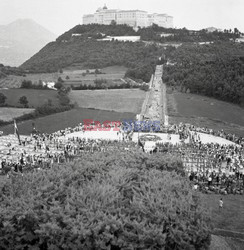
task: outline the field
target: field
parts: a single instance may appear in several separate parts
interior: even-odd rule
[[[228,195],[224,196],[212,194],[206,194],[202,195],[203,200],[207,208],[209,208],[214,228],[222,230],[237,232],[243,233],[243,241],[244,239],[244,200],[243,195]],[[222,210],[220,210],[218,206],[219,204],[219,200],[222,196],[224,204]]]
[[[53,90],[44,90],[26,89],[0,89],[0,93],[2,93],[7,97],[6,102],[8,105],[22,107],[22,105],[18,103],[21,96],[26,96],[29,103],[29,107],[34,108],[38,106],[40,106],[46,103],[47,103],[48,99],[52,100],[53,105],[59,104],[58,103],[57,92]]]
[[[135,113],[125,112],[117,112],[101,110],[79,108],[68,111],[47,116],[39,118],[32,120],[25,121],[18,123],[19,134],[28,135],[32,132],[32,123],[35,122],[36,128],[38,130],[41,132],[50,133],[69,127],[75,127],[85,119],[91,119],[102,122],[106,120],[115,121],[121,121],[125,119],[135,119]],[[6,126],[0,127],[0,131],[2,131],[6,134],[13,134],[13,125],[11,124]]]
[[[229,248],[226,249],[240,250],[244,249],[244,200],[243,195],[228,195],[224,196],[212,194],[202,194],[203,201],[207,209],[209,209],[214,230],[214,234],[219,236],[211,236],[215,240],[220,238],[223,244],[227,244]],[[222,196],[224,204],[221,211],[218,206],[218,201]],[[218,242],[217,246],[220,246],[220,242]],[[214,246],[211,250],[215,250]],[[216,249],[222,249],[218,248]]]
[[[104,110],[113,110],[119,112],[125,112],[140,113],[143,101],[144,101],[146,92],[136,89],[120,89],[118,90],[90,90],[72,91],[70,94],[70,98],[72,101],[77,103],[79,107],[86,108],[94,108]]]
[[[233,104],[202,96],[193,94],[178,93],[167,94],[168,108],[170,123],[190,123],[198,126],[212,128],[215,130],[221,130],[241,136],[243,136],[244,132],[244,109],[238,106]]]
[[[5,78],[1,79],[0,80],[0,87],[3,88],[18,88],[20,87],[23,80],[31,80],[34,84],[38,84],[39,82],[39,80],[41,80],[45,82],[50,82],[57,81],[57,80],[59,76],[63,77],[62,74],[58,73],[42,73],[38,74],[27,74],[25,77],[21,76],[15,76],[11,75]]]
[[[95,74],[95,69],[89,70],[90,74],[86,74],[87,70],[76,69],[78,68],[76,67],[69,68],[63,70],[63,75],[65,75],[61,78],[65,80],[64,84],[67,85],[74,85],[74,86],[82,84],[91,85],[93,85],[95,79],[106,79],[108,85],[119,84],[123,83],[121,79],[123,79],[127,68],[120,66],[114,66],[112,67],[108,67],[100,70],[102,74]],[[70,77],[67,81],[66,76]]]
[[[0,107],[0,120],[5,121],[10,121],[14,119],[15,118],[22,116],[22,115],[30,113],[34,111],[34,109],[17,108],[2,107],[1,109]]]
[[[94,80],[103,78],[107,80],[110,85],[113,81],[122,83],[120,79],[124,78],[125,73],[128,68],[121,66],[117,66],[107,67],[100,70],[103,73],[101,74],[94,75],[95,69],[89,69],[90,74],[86,74],[87,70],[82,68],[78,65],[63,69],[63,73],[55,72],[57,73],[49,73],[27,74],[25,77],[21,76],[9,76],[6,78],[0,80],[0,88],[16,88],[20,87],[23,80],[31,80],[34,84],[38,84],[40,80],[46,82],[56,82],[60,76],[65,81],[64,84],[67,85],[71,85],[89,84],[93,84]],[[69,79],[65,79],[68,75]],[[87,75],[82,75],[84,73]]]

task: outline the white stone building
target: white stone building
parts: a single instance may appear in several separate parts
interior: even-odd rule
[[[126,24],[134,28],[151,26],[153,23],[158,25],[159,26],[167,28],[173,28],[173,17],[166,14],[159,14],[155,13],[153,14],[149,14],[145,11],[139,10],[128,10],[108,9],[105,4],[104,8],[100,8],[93,14],[84,15],[83,18],[83,24],[91,24],[93,23],[110,25],[113,21],[117,24]]]

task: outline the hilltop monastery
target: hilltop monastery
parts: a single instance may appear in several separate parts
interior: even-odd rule
[[[126,24],[133,27],[134,28],[151,26],[152,24],[156,24],[161,27],[169,28],[173,28],[173,17],[166,14],[158,14],[156,13],[152,14],[148,14],[148,12],[140,10],[126,10],[112,9],[108,9],[106,5],[102,8],[98,8],[96,12],[93,14],[88,14],[83,16],[83,24],[90,24],[95,23],[100,24],[104,24],[108,25],[114,22],[117,24]]]

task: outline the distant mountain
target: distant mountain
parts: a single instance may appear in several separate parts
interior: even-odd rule
[[[44,46],[51,41],[55,40],[56,36],[52,33],[37,23],[30,19],[19,19],[7,25],[0,25],[0,63],[3,63],[5,65],[18,66],[28,59],[40,50]]]

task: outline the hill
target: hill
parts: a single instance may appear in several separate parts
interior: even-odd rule
[[[57,40],[48,44],[39,52],[23,64],[21,68],[28,70],[31,72],[55,72],[62,68],[64,68],[79,63],[84,68],[102,68],[115,65],[124,66],[132,70],[136,71],[136,73],[130,71],[129,75],[133,75],[134,78],[138,78],[148,82],[154,69],[158,57],[162,56],[163,48],[155,45],[156,44],[147,45],[143,42],[119,42],[115,40],[111,41],[98,41],[98,39],[108,36],[117,35],[135,35],[135,31],[131,27],[124,25],[103,25],[93,24],[91,25],[79,25],[57,38]]]
[[[244,43],[239,44],[228,41],[226,42],[217,42],[210,44],[198,45],[200,44],[185,44],[177,49],[169,48],[165,51],[165,57],[167,62],[164,68],[164,74],[163,79],[169,87],[175,88],[183,92],[200,94],[241,105],[244,105]]]
[[[18,66],[40,50],[44,45],[51,41],[55,39],[55,35],[37,23],[32,20],[28,19],[19,19],[7,25],[1,25],[0,28],[0,63],[13,66]]]

